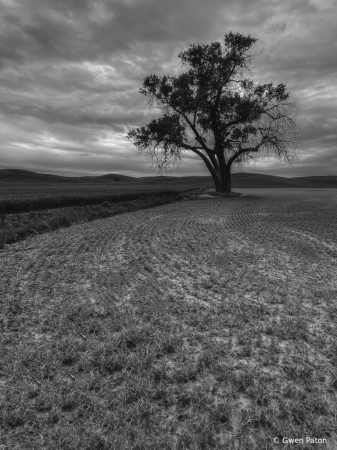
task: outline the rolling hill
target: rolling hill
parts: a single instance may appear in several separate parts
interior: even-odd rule
[[[32,171],[17,169],[5,169],[0,171],[0,182],[30,183],[51,183],[55,184],[62,183],[86,183],[84,184],[110,183],[115,182],[116,177],[122,182],[134,182],[138,183],[141,182],[138,178],[117,174],[109,174],[101,176],[66,177],[57,175],[36,173]]]
[[[119,184],[155,185],[187,187],[213,187],[213,180],[211,176],[184,176],[186,177],[172,176],[134,177],[114,173],[98,176],[67,177],[49,174],[43,174],[21,169],[5,169],[0,171],[0,183],[12,183],[22,185],[29,184],[39,185],[75,184],[105,185],[114,184],[117,177]],[[254,173],[238,172],[232,174],[232,187],[235,188],[302,188],[337,188],[337,176],[318,176],[290,178]]]

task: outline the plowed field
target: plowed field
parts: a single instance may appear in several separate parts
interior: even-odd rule
[[[59,395],[65,389],[83,395],[89,390],[88,376],[99,377],[101,388],[91,393],[101,434],[107,446],[89,448],[132,448],[132,442],[142,442],[145,448],[155,448],[154,437],[162,438],[162,448],[202,448],[201,441],[211,448],[274,448],[273,439],[286,437],[327,439],[322,448],[335,448],[337,389],[337,190],[237,189],[244,197],[222,198],[215,197],[177,203],[121,215],[60,230],[7,247],[0,256],[2,312],[6,350],[3,357],[8,363],[0,375],[0,393],[8,397],[8,411],[0,413],[5,434],[4,440],[11,449],[24,435],[27,419],[36,427],[31,443],[44,442],[45,447],[26,446],[21,448],[85,448],[98,430],[92,415],[74,416],[80,404],[64,411]],[[98,362],[97,352],[111,352],[123,341],[124,366],[105,372]],[[140,354],[144,360],[144,348],[153,349],[174,337],[181,339],[170,351],[154,352],[152,360],[139,376]],[[128,403],[125,396],[136,379],[150,386]],[[135,422],[119,417],[124,428],[117,428],[116,412],[132,406]],[[148,423],[139,412],[139,402],[147,400],[152,407]],[[42,412],[36,412],[36,397],[41,396],[50,401],[50,408]],[[20,411],[22,421],[15,425],[7,418]],[[111,392],[110,380],[114,388],[115,406],[107,403]],[[110,429],[102,427],[102,418],[110,415]],[[74,357],[65,365],[61,357],[66,351]],[[52,410],[59,416],[55,423],[47,422]],[[130,348],[125,344],[130,333],[136,338]],[[30,390],[38,393],[31,399],[20,394]],[[168,401],[160,401],[158,382]],[[83,424],[70,433],[69,423]],[[137,438],[127,434],[126,429],[137,430]],[[54,374],[50,379],[46,374],[43,365]],[[16,363],[9,355],[16,355]]]

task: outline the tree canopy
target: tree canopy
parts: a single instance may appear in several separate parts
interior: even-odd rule
[[[184,152],[192,152],[202,159],[213,178],[217,191],[231,192],[231,166],[245,164],[258,155],[264,157],[275,156],[287,163],[292,163],[298,157],[296,152],[298,129],[296,118],[296,101],[283,83],[275,86],[271,83],[257,84],[251,78],[252,47],[258,39],[231,32],[225,35],[223,46],[219,41],[204,45],[191,45],[189,49],[178,54],[186,71],[177,76],[165,75],[161,77],[155,74],[146,76],[140,91],[147,98],[150,106],[156,105],[162,109],[163,115],[144,126],[130,130],[127,136],[139,150],[147,155],[161,172],[166,171],[172,166],[180,163]]]

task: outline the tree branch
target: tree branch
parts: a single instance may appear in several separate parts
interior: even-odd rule
[[[259,148],[261,147],[262,143],[261,143],[254,147],[242,149],[241,149],[238,151],[228,160],[227,165],[227,166],[231,167],[232,163],[241,155],[245,153],[254,152],[258,152]]]

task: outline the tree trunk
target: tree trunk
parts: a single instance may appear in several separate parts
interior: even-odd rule
[[[230,193],[231,191],[231,177],[230,168],[228,171],[227,167],[224,172],[216,172],[214,177],[216,192],[223,192]]]

